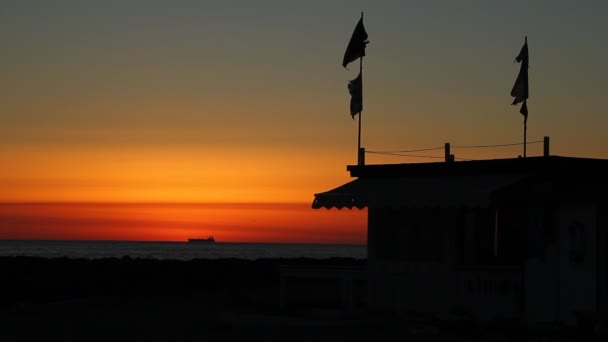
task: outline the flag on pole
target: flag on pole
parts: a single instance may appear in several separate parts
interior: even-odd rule
[[[361,57],[365,56],[365,50],[366,46],[369,42],[367,41],[368,35],[364,27],[363,22],[363,17],[361,17],[354,30],[344,55],[342,64],[344,68],[350,63]]]
[[[348,89],[351,96],[350,105],[350,112],[353,119],[355,115],[361,112],[363,108],[362,101],[362,76],[360,72],[359,75],[348,83]]]
[[[525,120],[527,120],[528,114],[527,104],[527,100],[524,100],[519,112],[524,116]]]
[[[521,64],[520,70],[515,82],[511,91],[511,95],[514,99],[512,104],[515,105],[519,103],[523,102],[522,109],[521,107],[520,112],[527,120],[527,110],[526,101],[528,98],[528,72],[529,58],[527,40],[527,35],[524,44],[515,60],[516,62]]]

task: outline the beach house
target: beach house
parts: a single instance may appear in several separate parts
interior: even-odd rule
[[[512,319],[535,323],[552,322],[573,324],[608,312],[608,209],[607,190],[608,160],[598,159],[549,156],[547,147],[544,156],[522,158],[466,161],[456,161],[447,152],[445,162],[397,164],[351,165],[346,167],[353,180],[334,189],[315,194],[313,208],[342,209],[368,208],[368,256],[366,274],[368,281],[368,305],[373,308],[434,315],[459,315],[481,320],[496,319]]]

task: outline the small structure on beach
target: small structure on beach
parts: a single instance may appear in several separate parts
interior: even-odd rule
[[[367,298],[363,302],[371,309],[383,309],[450,317],[465,317],[477,320],[504,320],[531,323],[582,323],[608,313],[608,209],[607,190],[608,160],[554,156],[549,155],[549,137],[544,138],[543,156],[527,157],[528,85],[528,36],[515,59],[522,66],[510,93],[514,105],[521,104],[519,113],[523,115],[523,158],[459,161],[450,152],[450,143],[445,143],[445,162],[365,165],[365,149],[361,145],[361,117],[363,106],[362,62],[368,42],[362,14],[345,52],[343,66],[359,58],[359,75],[348,83],[351,116],[359,115],[357,150],[357,164],[346,166],[354,180],[329,191],[315,194],[312,208],[368,208],[368,263],[360,270],[367,282]],[[352,306],[356,273],[334,272],[334,277],[341,280],[346,304]],[[396,155],[437,149],[431,148],[406,151],[367,151],[373,153]],[[329,272],[292,272],[291,277],[319,277]],[[468,147],[499,147],[519,144],[506,144]]]
[[[556,322],[570,324],[606,313],[608,309],[608,211],[607,189],[608,160],[550,156],[546,147],[545,156],[521,158],[469,161],[455,161],[446,154],[446,162],[406,164],[352,165],[346,167],[355,180],[328,191],[316,194],[312,208],[368,208],[368,254],[367,273],[370,307],[440,315],[465,315],[474,319],[516,319],[531,323]]]

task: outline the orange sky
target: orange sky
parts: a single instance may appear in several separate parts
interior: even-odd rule
[[[229,204],[225,203],[207,204],[153,204],[63,203],[22,204],[0,204],[0,239],[130,240],[151,241],[185,241],[189,238],[214,236],[218,242],[285,242],[366,244],[366,210],[312,210],[310,204],[286,203]]]
[[[357,121],[350,117],[347,85],[359,72],[354,63],[347,70],[340,65],[348,40],[362,11],[369,40],[364,61],[362,145],[369,151],[435,148],[449,141],[456,159],[514,158],[521,154],[521,146],[496,149],[465,149],[457,146],[520,143],[522,139],[522,118],[509,93],[520,66],[513,61],[527,35],[530,48],[528,142],[551,136],[551,154],[570,156],[608,158],[605,106],[608,48],[608,21],[604,20],[608,2],[529,2],[383,1],[290,2],[269,0],[252,1],[90,2],[61,0],[42,2],[13,1],[0,10],[0,41],[4,42],[0,62],[0,194],[0,202],[189,203],[224,203],[220,206],[87,206],[1,206],[0,238],[184,239],[209,227],[222,228],[218,240],[323,241],[364,242],[364,212],[310,209],[315,193],[326,191],[351,180],[345,165],[356,163]],[[401,157],[366,154],[367,163],[428,162],[443,158],[442,149],[420,153],[426,157]],[[542,145],[529,145],[528,155],[542,155]],[[236,211],[233,203],[248,203],[253,206]]]
[[[335,164],[331,161],[336,155],[330,150],[323,152],[300,151],[281,146],[255,149],[249,153],[246,146],[203,146],[178,148],[174,146],[72,146],[54,145],[36,146],[26,145],[0,150],[0,160],[6,161],[0,171],[0,201],[8,202],[15,201],[130,202],[301,202],[312,201],[313,193],[323,191],[341,182],[350,180],[344,164],[338,169],[334,169]]]

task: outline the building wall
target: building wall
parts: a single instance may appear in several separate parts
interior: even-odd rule
[[[453,260],[454,256],[447,254],[458,252],[450,244],[453,237],[446,222],[454,222],[449,220],[436,209],[427,208],[418,209],[368,208],[368,263],[371,281],[370,297],[374,307],[381,308],[422,312],[443,311],[443,307],[450,306],[451,292],[454,287],[452,278],[446,268],[447,260]]]
[[[495,218],[493,209],[469,208],[424,208],[414,209],[368,208],[368,263],[370,274],[370,301],[373,307],[411,312],[466,314],[481,319],[496,317],[515,317],[521,314],[521,268],[493,267]]]
[[[441,214],[438,209],[425,208],[421,209],[406,209],[380,208],[373,210],[377,228],[375,232],[376,238],[376,249],[375,253],[377,258],[383,260],[415,262],[442,262],[444,258],[444,251],[442,242],[445,237],[445,228],[439,223]]]
[[[499,264],[508,265],[522,265],[528,254],[529,248],[529,222],[530,216],[535,212],[535,208],[530,208],[519,204],[516,206],[502,206],[497,209],[497,221],[496,228],[497,244],[495,261]]]
[[[599,278],[599,287],[598,292],[599,306],[598,310],[604,314],[608,314],[608,202],[602,201],[598,206],[598,241],[597,245],[598,251],[598,261],[597,270]]]
[[[526,261],[525,272],[525,307],[526,319],[531,323],[554,322],[560,322],[568,324],[576,324],[577,320],[595,312],[597,307],[598,262],[597,248],[598,220],[597,204],[593,202],[565,202],[551,208],[551,222],[545,222],[541,230],[545,232],[545,245],[543,253],[531,255]],[[530,221],[530,230],[539,222],[532,217]]]
[[[558,321],[559,315],[558,309],[559,297],[559,256],[560,250],[558,242],[561,215],[558,207],[547,203],[532,207],[528,216],[528,229],[534,232],[526,234],[533,240],[537,237],[542,239],[542,245],[532,242],[530,247],[526,247],[529,252],[524,265],[525,317],[528,322],[535,323],[545,323]]]
[[[380,260],[398,262],[426,262],[446,264],[491,264],[494,251],[494,222],[493,209],[487,209],[476,208],[470,209],[448,208],[369,208],[368,213],[368,257],[373,260]]]
[[[561,204],[559,214],[559,298],[558,305],[559,319],[568,323],[575,323],[578,315],[586,315],[596,311],[597,307],[596,289],[597,281],[597,250],[596,246],[597,228],[597,207],[595,203],[587,202]]]
[[[367,255],[368,263],[373,265],[376,260],[376,252],[378,243],[377,240],[377,230],[379,225],[378,218],[379,214],[376,208],[368,208],[367,225]]]

